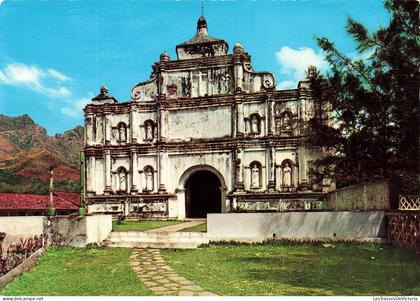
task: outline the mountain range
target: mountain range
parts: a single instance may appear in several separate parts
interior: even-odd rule
[[[35,123],[27,114],[16,117],[10,117],[0,114],[0,191],[7,192],[15,192],[44,193],[48,192],[49,182],[49,171],[53,168],[55,187],[57,190],[68,191],[79,191],[79,154],[83,147],[83,126],[78,126],[61,134],[57,134],[54,136],[49,136],[44,128]]]

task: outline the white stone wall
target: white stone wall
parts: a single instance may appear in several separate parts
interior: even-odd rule
[[[7,217],[0,217],[0,232],[4,232],[8,235],[28,236],[41,235],[43,232],[43,223],[44,217],[40,216],[9,216]]]
[[[196,139],[215,138],[219,138],[231,136],[232,132],[231,123],[231,116],[232,116],[230,108],[226,106],[220,106],[216,107],[192,109],[174,110],[169,112],[169,125],[168,123],[169,132],[168,137],[172,140],[183,140]]]
[[[183,154],[169,154],[169,164],[170,168],[167,186],[169,191],[174,192],[176,188],[183,189],[184,181],[187,179],[182,177],[189,169],[198,170],[203,166],[210,166],[223,177],[222,185],[226,185],[227,191],[231,191],[233,187],[233,178],[232,157],[229,151],[224,152],[195,153]]]
[[[87,235],[86,244],[93,243],[99,243],[106,239],[112,230],[112,215],[94,215],[92,216],[86,216],[86,232],[87,230],[86,237]]]
[[[339,212],[301,212],[267,213],[246,213],[224,214],[208,214],[207,222],[208,232],[210,240],[221,241],[260,241],[268,239],[272,239],[274,233],[276,238],[319,240],[334,239],[361,240],[374,241],[386,237],[385,224],[385,211],[379,211],[357,212],[345,211]]]

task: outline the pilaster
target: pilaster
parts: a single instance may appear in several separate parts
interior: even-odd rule
[[[112,191],[112,189],[111,184],[112,186],[111,179],[111,157],[110,150],[105,150],[104,154],[105,158],[105,189],[104,193],[105,195],[109,195]]]
[[[138,166],[138,162],[137,149],[134,147],[132,147],[131,150],[131,170],[132,174],[131,179],[132,179],[131,188],[131,194],[136,194],[138,191],[139,175]]]

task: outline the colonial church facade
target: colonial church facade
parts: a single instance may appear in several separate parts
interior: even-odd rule
[[[311,177],[310,162],[322,156],[321,150],[304,144],[306,122],[319,110],[320,106],[312,96],[309,78],[300,81],[296,90],[275,90],[275,78],[271,73],[254,71],[251,62],[251,58],[240,44],[235,44],[232,54],[228,54],[228,44],[223,40],[209,37],[205,17],[199,17],[195,37],[176,46],[177,60],[172,60],[166,52],[162,53],[158,62],[154,63],[152,72],[148,81],[137,83],[132,89],[130,102],[118,102],[103,85],[99,94],[85,108],[85,159],[86,169],[85,200],[90,213],[128,214],[182,219],[186,218],[205,217],[207,213],[277,211],[320,209],[323,196],[334,187],[332,180]],[[310,69],[308,73],[310,77],[314,70]]]

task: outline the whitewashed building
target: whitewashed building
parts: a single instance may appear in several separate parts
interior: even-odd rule
[[[173,61],[165,51],[153,66],[153,70],[148,81],[138,83],[132,88],[130,102],[119,102],[108,94],[107,88],[103,86],[100,93],[85,108],[86,203],[90,213],[119,213],[176,218],[205,217],[207,213],[253,211],[274,211],[319,209],[323,195],[334,187],[330,180],[312,178],[309,173],[309,162],[321,156],[320,150],[303,144],[305,124],[319,109],[319,103],[312,97],[309,79],[303,79],[294,90],[275,90],[275,78],[271,73],[254,71],[251,62],[251,57],[239,43],[234,46],[233,53],[229,54],[227,41],[208,36],[206,18],[200,17],[197,24],[197,32],[193,38],[176,46],[177,59]]]

